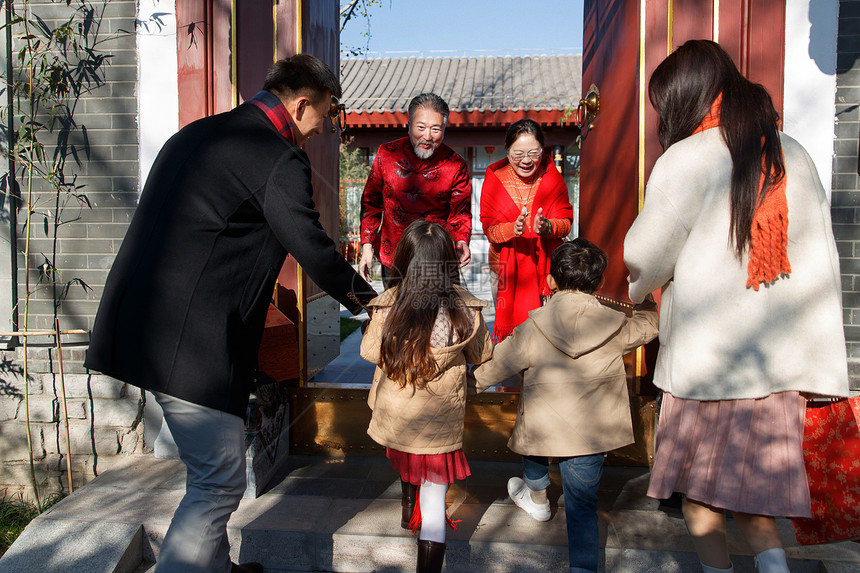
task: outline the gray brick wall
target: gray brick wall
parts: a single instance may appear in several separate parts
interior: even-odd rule
[[[136,2],[132,0],[112,0],[106,7],[100,29],[101,51],[111,56],[105,70],[106,83],[83,97],[78,104],[75,116],[78,124],[86,127],[90,154],[78,165],[71,159],[66,170],[67,179],[75,177],[92,208],[70,206],[63,215],[67,222],[58,229],[57,266],[62,273],[62,282],[74,278],[82,280],[92,289],[88,292],[74,285],[58,309],[62,328],[90,329],[108,270],[123,238],[133,209],[138,199],[137,108],[134,86],[137,76],[137,59],[135,31]],[[50,289],[41,289],[31,299],[29,329],[53,328],[53,301]],[[58,23],[68,17],[69,11],[64,5],[42,0],[32,3],[33,10],[50,24]],[[41,259],[40,253],[51,253],[51,241],[38,226],[34,226],[31,265],[37,267]],[[19,257],[19,285],[24,283],[24,257]],[[36,267],[30,274],[31,285],[38,283],[39,273]],[[79,131],[71,138],[79,144],[83,138]],[[101,2],[92,2],[99,14]]]
[[[106,5],[100,25],[100,52],[111,55],[105,70],[105,84],[84,95],[76,107],[75,121],[85,128],[90,153],[81,156],[79,166],[70,157],[65,173],[67,181],[73,178],[92,206],[66,208],[58,231],[56,265],[62,274],[61,283],[75,278],[84,281],[91,290],[73,286],[58,307],[61,328],[90,330],[108,271],[119,248],[138,200],[137,59],[135,24],[137,2],[133,0],[92,1],[97,20]],[[31,337],[28,350],[28,384],[22,377],[23,349],[19,347],[0,354],[0,490],[31,492],[25,405],[29,401],[30,436],[36,461],[37,482],[42,492],[66,490],[66,443],[57,352],[50,337]],[[120,456],[143,453],[142,391],[104,376],[88,374],[82,366],[88,339],[85,335],[64,337],[63,360],[74,485],[78,487],[111,465]],[[30,299],[28,329],[53,329],[54,305],[50,288],[35,289]],[[32,290],[38,283],[42,253],[50,254],[53,240],[44,233],[41,219],[36,219],[32,232],[30,285]],[[52,26],[69,18],[71,11],[65,2],[31,1],[31,10]],[[25,276],[23,254],[18,255],[19,307],[23,306]],[[40,197],[41,211],[54,207],[50,196]],[[18,209],[18,233],[22,237],[25,209]],[[80,131],[71,135],[71,141],[81,143],[84,137]],[[0,296],[12,297],[5,289]]]
[[[840,4],[837,49],[837,84],[834,153],[832,185],[832,210],[833,228],[841,263],[845,333],[853,389],[860,390],[860,181],[858,155],[858,138],[860,134],[860,0],[841,0]]]
[[[36,479],[42,495],[55,491],[67,491],[66,456],[67,451],[60,379],[58,374],[32,372],[27,389],[21,375],[6,367],[0,374],[2,389],[0,393],[0,460],[0,488],[11,492],[20,491],[29,496],[32,490],[29,457],[26,409],[29,405],[29,437],[35,462]],[[73,484],[76,489],[100,472],[108,469],[117,457],[143,453],[142,394],[140,390],[105,376],[67,373],[65,379],[65,402],[68,421]],[[19,358],[7,350],[1,358],[6,365]],[[55,351],[45,352],[55,358]]]

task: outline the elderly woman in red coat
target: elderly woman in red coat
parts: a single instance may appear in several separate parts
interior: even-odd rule
[[[522,119],[512,124],[508,129],[505,142],[506,158],[492,164],[487,169],[480,199],[480,217],[484,232],[490,243],[489,262],[491,271],[498,277],[493,342],[501,341],[526,319],[529,311],[539,307],[550,293],[545,280],[549,270],[549,255],[571,231],[572,211],[565,182],[548,155],[543,154],[544,138],[539,124],[530,119]]]

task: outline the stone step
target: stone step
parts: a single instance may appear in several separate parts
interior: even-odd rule
[[[400,484],[385,458],[328,458],[295,455],[267,493],[255,499],[244,499],[227,527],[234,562],[260,561],[268,571],[405,572],[415,569],[416,541],[411,532],[400,528]],[[184,492],[185,471],[181,461],[139,456],[103,474],[36,519],[0,561],[0,572],[82,571],[128,573],[150,572],[173,513]],[[533,520],[506,497],[506,480],[522,471],[519,463],[471,462],[472,475],[448,489],[449,514],[459,522],[455,530],[449,529],[445,570],[452,572],[536,572],[567,570],[567,546],[563,497],[557,472],[551,472],[550,498],[553,517],[543,524]],[[648,468],[607,467],[601,485],[599,511],[604,571],[684,573],[698,571],[698,562],[679,510],[646,497]],[[780,530],[793,573],[860,571],[860,545],[849,542],[807,547],[797,545],[790,522],[779,519]],[[732,519],[728,521],[729,542],[736,573],[754,573],[753,559]]]

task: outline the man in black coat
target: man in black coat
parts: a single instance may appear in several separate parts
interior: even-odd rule
[[[153,392],[188,470],[186,494],[175,514],[158,556],[158,573],[261,570],[256,563],[240,567],[230,562],[225,523],[238,505],[245,488],[244,418],[256,369],[258,349],[275,280],[288,252],[318,285],[355,314],[376,293],[352,270],[322,227],[312,199],[311,168],[301,145],[325,128],[333,96],[341,97],[340,81],[326,65],[311,55],[298,55],[274,63],[259,94],[233,110],[196,121],[181,130],[164,145],[151,170],[132,221],[107,280],[94,325],[85,366]]]

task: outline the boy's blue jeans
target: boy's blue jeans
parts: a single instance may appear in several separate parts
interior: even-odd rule
[[[599,554],[599,537],[597,507],[599,483],[602,477],[605,454],[600,453],[558,459],[564,493],[566,519],[568,538],[570,573],[596,572],[598,568]],[[524,481],[529,489],[536,490],[545,489],[550,483],[547,458],[539,456],[523,456]]]

